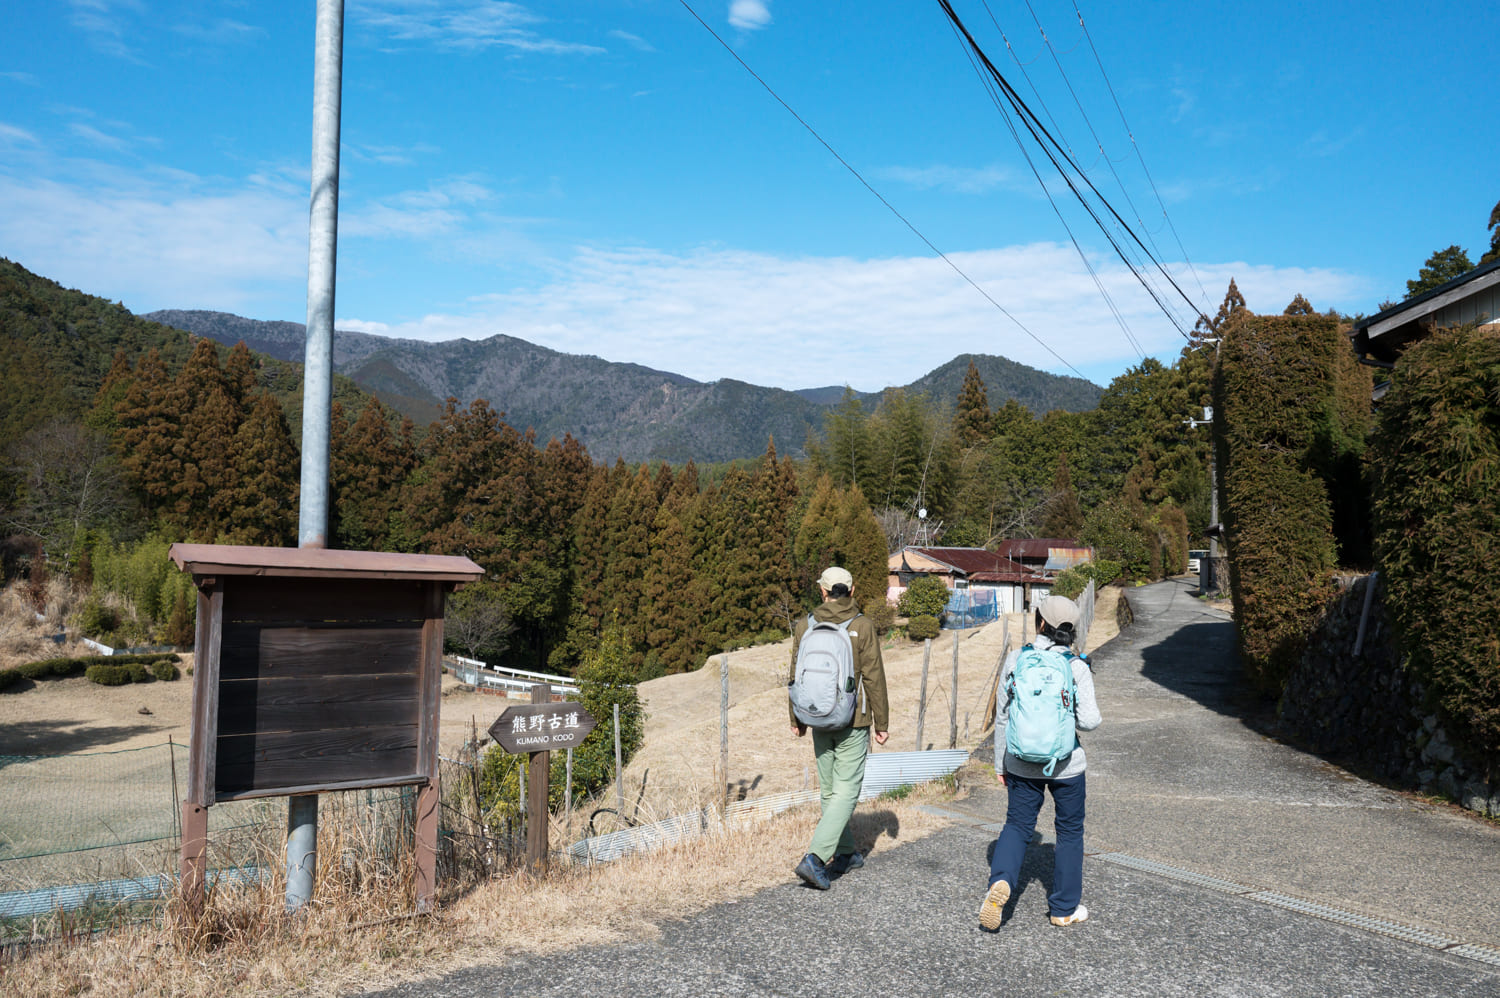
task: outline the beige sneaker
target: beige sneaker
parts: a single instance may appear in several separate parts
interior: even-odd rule
[[[1088,917],[1088,910],[1084,905],[1080,904],[1071,915],[1063,916],[1050,916],[1051,925],[1061,927],[1067,926],[1085,921]]]
[[[982,927],[987,930],[994,931],[1000,927],[1003,913],[1003,909],[1010,896],[1010,886],[1005,880],[999,880],[991,886],[982,905],[979,920]]]

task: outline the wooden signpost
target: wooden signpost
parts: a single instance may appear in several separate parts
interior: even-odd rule
[[[596,725],[596,721],[580,703],[566,701],[552,702],[550,684],[533,685],[531,704],[509,706],[489,728],[489,735],[509,753],[528,753],[527,789],[527,864],[536,873],[546,870],[548,853],[548,814],[550,751],[576,748]]]

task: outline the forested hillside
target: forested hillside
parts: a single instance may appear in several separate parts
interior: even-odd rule
[[[392,407],[421,423],[434,419],[447,398],[484,399],[516,426],[535,430],[540,440],[572,434],[598,459],[718,462],[757,456],[771,437],[787,452],[800,455],[809,433],[820,429],[829,406],[842,399],[841,387],[790,391],[753,385],[729,378],[707,383],[637,365],[561,353],[501,334],[479,341],[460,340],[426,343],[337,330],[334,349],[335,368]],[[996,402],[1013,398],[1038,416],[1052,409],[1083,411],[1096,406],[1102,390],[1082,379],[1058,377],[997,356],[965,355],[934,370],[904,390],[951,404],[970,360],[976,363]],[[224,313],[173,310],[151,313],[150,318],[232,345],[238,341],[282,359],[301,361],[304,327],[291,322],[260,322]],[[885,393],[858,395],[873,408]]]
[[[790,447],[767,432],[753,455],[714,464],[664,460],[629,462],[600,454],[571,433],[545,436],[523,427],[493,401],[445,401],[425,426],[343,382],[336,396],[331,442],[330,543],[340,548],[463,554],[483,565],[488,577],[455,600],[448,630],[449,644],[479,657],[570,673],[605,641],[630,679],[697,667],[712,653],[779,635],[817,598],[812,580],[831,561],[850,567],[872,620],[886,628],[886,556],[914,538],[917,508],[926,508],[932,539],[955,545],[991,545],[1011,536],[1076,537],[1130,579],[1182,570],[1189,536],[1207,525],[1207,438],[1182,423],[1207,400],[1210,350],[1190,345],[1170,368],[1151,359],[1117,378],[1087,412],[1052,408],[1039,417],[1011,396],[992,404],[980,356],[965,363],[956,388],[949,367],[935,371],[926,390],[894,388],[872,397],[846,390]],[[7,264],[6,337],[25,364],[30,407],[8,441],[0,509],[7,537],[6,577],[45,569],[87,590],[100,570],[86,618],[123,644],[182,637],[192,609],[179,577],[164,567],[165,545],[178,540],[275,545],[295,544],[298,482],[297,365],[135,318],[118,306],[61,288]],[[628,386],[638,377],[699,424],[716,429],[769,426],[784,398],[812,408],[812,401],[727,380],[706,387],[659,372],[562,355],[500,337],[392,358],[389,370],[422,387],[490,363],[517,368],[522,379],[609,399],[616,409],[646,420]],[[366,367],[391,353],[390,340],[342,347]],[[661,448],[693,454],[703,439],[668,429]],[[259,346],[285,349],[264,334]],[[282,340],[301,329],[284,323]]]

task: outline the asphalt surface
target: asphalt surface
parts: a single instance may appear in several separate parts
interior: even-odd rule
[[[1092,916],[1084,924],[1060,930],[1047,923],[1045,897],[1051,874],[1050,804],[1001,929],[987,934],[976,924],[987,873],[987,851],[1004,817],[1004,790],[986,783],[945,810],[953,824],[915,843],[879,851],[824,893],[805,888],[788,872],[787,883],[665,926],[656,940],[587,948],[467,970],[374,993],[383,996],[609,995],[868,996],[1097,994],[1111,996],[1500,996],[1500,827],[1363,781],[1265,736],[1265,706],[1245,695],[1234,658],[1232,622],[1194,599],[1187,581],[1169,581],[1129,592],[1137,621],[1093,656],[1103,725],[1086,737],[1089,759],[1084,900]]]

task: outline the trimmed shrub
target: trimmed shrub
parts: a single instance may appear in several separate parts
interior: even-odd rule
[[[1279,694],[1288,673],[1301,656],[1308,631],[1334,590],[1331,575],[1340,554],[1356,556],[1360,545],[1359,460],[1369,423],[1369,372],[1359,367],[1335,320],[1320,315],[1260,316],[1246,314],[1227,328],[1214,378],[1215,438],[1232,599],[1241,659],[1251,680],[1266,693]]]
[[[1121,572],[1121,565],[1117,562],[1102,559],[1095,562],[1084,563],[1059,572],[1054,580],[1051,593],[1073,599],[1077,599],[1087,587],[1090,580],[1094,582],[1096,591],[1118,579]]]
[[[104,685],[121,685],[133,682],[150,682],[154,679],[175,680],[181,675],[178,666],[181,660],[176,654],[157,654],[119,656],[91,656],[75,658],[53,658],[25,664],[12,669],[0,670],[0,690],[12,685],[22,679],[64,678],[82,673],[88,680]]]
[[[105,686],[117,686],[129,684],[132,680],[128,667],[102,664],[95,664],[87,667],[85,675],[88,680],[97,684]]]
[[[913,642],[937,637],[941,630],[939,621],[936,616],[925,614],[920,614],[910,618],[907,628],[907,635]]]
[[[1494,768],[1500,767],[1500,578],[1500,364],[1500,339],[1494,332],[1470,327],[1439,332],[1406,350],[1393,372],[1391,389],[1382,403],[1370,461],[1374,476],[1375,550],[1389,596],[1386,602],[1409,673],[1425,687],[1432,707],[1443,715],[1449,735],[1467,755]]]
[[[947,606],[951,595],[949,588],[941,579],[929,575],[913,580],[900,597],[897,604],[897,612],[904,616],[913,617],[920,615],[939,616]]]

